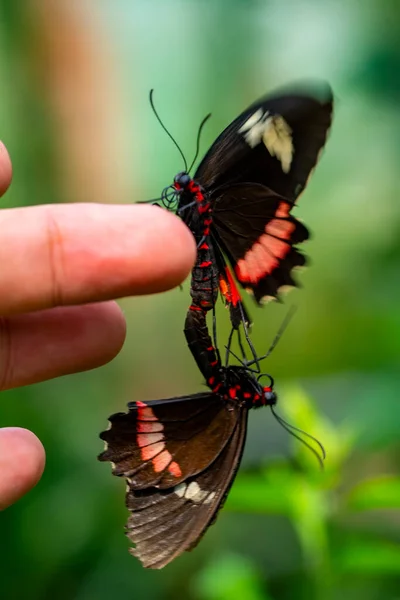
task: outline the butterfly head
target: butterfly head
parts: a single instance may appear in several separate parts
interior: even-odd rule
[[[273,406],[277,404],[277,396],[275,392],[272,387],[268,386],[267,386],[263,388],[263,401],[264,399],[263,405],[266,405]]]
[[[259,390],[257,394],[254,394],[252,401],[252,407],[257,408],[263,406],[275,406],[278,400],[276,392],[274,390],[274,381],[271,376],[266,374],[261,374],[257,379],[257,383],[259,387]],[[269,379],[268,385],[261,386],[260,379],[266,377]]]
[[[186,190],[190,185],[192,180],[190,176],[187,172],[184,171],[177,174],[174,179],[173,188],[178,192]]]
[[[192,186],[193,182],[189,174],[185,171],[184,171],[177,174],[174,178],[173,184],[163,189],[161,196],[161,201],[164,207],[170,210],[177,210],[179,205],[181,204],[181,199],[185,192],[190,191]]]
[[[244,401],[249,408],[258,408],[264,406],[274,406],[277,402],[277,396],[274,390],[274,380],[270,375],[262,374],[256,379],[252,373],[246,368],[234,366],[223,369],[224,381],[224,386],[227,391],[227,396],[232,400],[239,400]],[[263,377],[268,377],[269,381],[267,386],[263,386],[259,380]]]

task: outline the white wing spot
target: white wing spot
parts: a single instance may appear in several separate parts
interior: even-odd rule
[[[271,156],[276,156],[281,163],[282,169],[285,173],[289,173],[294,151],[292,136],[292,130],[282,116],[278,115],[270,116],[265,123],[265,129],[262,138],[265,145]]]
[[[183,482],[178,485],[174,487],[174,493],[178,495],[177,496],[181,498],[185,496],[185,495],[187,484]]]
[[[241,127],[238,132],[240,133],[244,133],[244,136],[247,143],[253,148],[261,143],[265,127],[265,122],[268,117],[269,113],[268,111],[263,114],[261,107],[257,112],[252,115]]]
[[[277,157],[281,164],[283,172],[288,173],[290,169],[293,158],[294,151],[292,135],[292,129],[281,115],[271,115],[268,111],[263,114],[260,108],[242,125],[238,132],[243,133],[246,141],[252,148],[256,147],[262,141],[270,154]]]
[[[201,490],[200,486],[194,481],[189,484],[185,493],[185,498],[197,503],[201,503],[206,497],[209,493],[210,492]]]
[[[256,112],[252,114],[249,118],[242,126],[239,130],[239,133],[243,133],[248,131],[252,129],[263,117],[263,112],[261,108],[259,108]],[[268,111],[266,114],[269,115]]]
[[[202,491],[197,482],[193,481],[188,485],[183,482],[178,485],[174,487],[174,492],[178,497],[183,498],[191,501],[195,503],[203,503],[207,504],[211,502],[215,496],[215,492]]]

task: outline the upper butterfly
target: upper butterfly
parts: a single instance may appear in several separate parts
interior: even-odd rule
[[[226,255],[240,284],[253,294],[258,303],[269,297],[277,297],[281,287],[296,285],[291,273],[293,268],[304,265],[306,259],[295,246],[308,238],[308,229],[291,215],[291,210],[304,188],[324,146],[331,123],[333,106],[332,91],[327,83],[300,86],[264,97],[245,110],[221,133],[204,157],[192,178],[186,171],[175,176],[173,184],[163,190],[161,199],[165,207],[176,206],[177,212],[193,232],[199,247],[211,252],[211,259],[203,266],[213,273],[212,289],[202,290],[201,277],[192,293],[194,304],[209,310],[209,301],[215,293],[215,283],[229,305],[240,303],[240,296],[224,259]]]

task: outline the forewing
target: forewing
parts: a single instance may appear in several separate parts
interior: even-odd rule
[[[252,291],[257,302],[266,297],[276,297],[280,288],[297,285],[292,276],[293,268],[305,265],[305,258],[294,246],[308,239],[308,229],[290,214],[293,204],[264,186],[253,184],[237,184],[223,189],[215,201],[213,215],[212,236],[227,256],[233,267],[237,279],[247,289]]]
[[[130,552],[141,561],[144,567],[153,568],[162,568],[183,552],[192,549],[198,542],[207,529],[214,521],[234,480],[242,455],[245,439],[247,423],[247,410],[242,409],[229,442],[219,456],[206,470],[178,485],[165,491],[154,488],[138,492],[128,484],[126,503],[131,513],[127,525],[127,536],[136,545]]]
[[[99,435],[106,443],[106,450],[99,456],[99,460],[113,463],[113,474],[129,478],[132,489],[138,490],[156,486],[160,488],[166,488],[176,485],[189,477],[203,471],[218,457],[231,437],[237,422],[237,413],[239,409],[235,404],[230,411],[226,409],[226,404],[218,394],[203,393],[184,397],[155,401],[129,403],[129,413],[116,413],[109,418],[110,428]]]
[[[232,183],[251,182],[262,184],[293,202],[303,190],[323,148],[331,124],[333,104],[332,92],[329,85],[321,82],[303,85],[263,97],[247,109],[222,132],[204,157],[195,174],[194,179],[211,192],[211,200],[214,190]]]

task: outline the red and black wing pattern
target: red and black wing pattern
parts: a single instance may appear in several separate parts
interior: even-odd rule
[[[172,399],[129,403],[129,413],[118,413],[109,417],[111,427],[99,435],[106,443],[106,449],[98,458],[103,461],[113,462],[113,474],[127,478],[133,489],[138,490],[156,486],[161,489],[169,488],[206,469],[220,454],[232,436],[238,420],[239,404],[233,405],[229,411],[222,396],[209,393],[202,393]]]
[[[232,435],[222,452],[210,466],[199,474],[172,488],[164,490],[153,488],[137,491],[128,483],[126,505],[131,512],[127,525],[127,536],[136,546],[129,551],[140,560],[145,568],[162,568],[183,552],[192,549],[199,541],[207,529],[215,520],[218,512],[222,506],[236,475],[244,447],[247,422],[247,410],[243,408],[238,415],[237,423]]]
[[[279,290],[287,286],[295,286],[296,283],[292,277],[292,269],[305,265],[305,256],[294,246],[308,239],[309,235],[307,228],[290,214],[292,203],[259,184],[239,184],[228,187],[216,200],[213,215],[213,233],[218,244],[226,255],[234,270],[237,279],[243,287],[253,292],[257,302],[266,297],[276,297]]]

